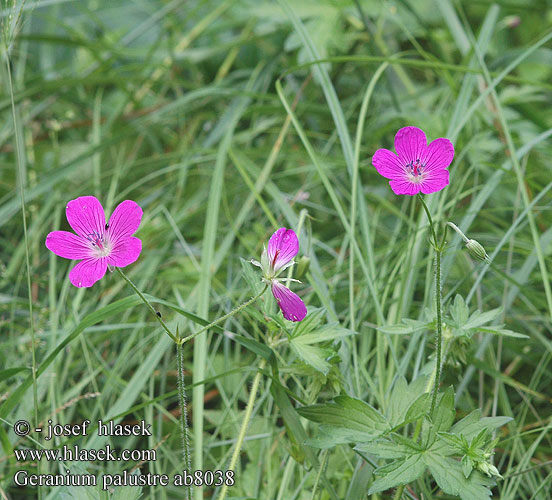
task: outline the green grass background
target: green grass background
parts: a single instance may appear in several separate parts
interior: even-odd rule
[[[485,246],[493,261],[491,268],[470,259],[457,236],[451,235],[443,263],[444,304],[460,292],[474,311],[502,307],[501,322],[531,339],[498,339],[479,334],[444,368],[443,385],[455,385],[459,417],[480,406],[485,414],[515,417],[500,433],[495,463],[504,477],[492,491],[502,500],[549,499],[551,488],[551,317],[552,225],[551,2],[547,0],[463,1],[320,1],[46,0],[17,5],[11,22],[12,2],[3,2],[3,20],[20,26],[9,52],[14,88],[16,127],[13,122],[5,60],[0,67],[0,332],[0,495],[4,498],[36,498],[38,491],[17,489],[11,480],[16,469],[37,467],[14,462],[13,447],[34,446],[14,434],[9,425],[21,418],[31,420],[35,409],[29,378],[34,334],[36,366],[50,360],[38,373],[38,422],[53,418],[62,423],[118,417],[120,422],[146,421],[153,424],[153,437],[106,440],[93,435],[69,442],[89,447],[156,448],[157,462],[142,465],[142,472],[173,474],[182,469],[174,348],[142,304],[131,298],[108,316],[103,308],[133,293],[114,272],[89,289],[75,289],[67,278],[72,264],[48,252],[43,243],[49,230],[68,229],[63,208],[71,198],[95,194],[109,214],[122,199],[134,199],[145,213],[138,234],[144,244],[140,259],[125,271],[142,290],[207,319],[215,319],[251,296],[239,259],[259,258],[263,244],[277,227],[302,225],[300,254],[310,257],[311,266],[301,285],[292,285],[309,306],[325,307],[327,318],[359,333],[343,343],[327,377],[304,365],[285,344],[277,351],[281,380],[303,403],[325,402],[341,391],[385,408],[386,394],[398,373],[413,378],[433,351],[433,334],[387,337],[374,327],[420,317],[432,301],[432,255],[429,251],[427,222],[414,198],[396,196],[371,165],[371,156],[378,147],[390,147],[398,127],[418,125],[430,139],[447,136],[456,145],[450,185],[439,194],[426,197],[437,222],[452,221]],[[347,446],[319,452],[320,467],[309,466],[303,443],[289,437],[267,377],[263,377],[231,497],[281,500],[330,498],[325,484],[331,484],[339,499],[365,499],[373,468]],[[187,344],[185,366],[189,397],[194,469],[224,469],[229,459],[259,358],[228,337],[212,331]],[[223,325],[226,330],[262,341],[267,331],[257,312],[271,305],[269,296]],[[160,304],[164,319],[186,335],[198,329],[194,323]],[[121,473],[137,463],[81,463],[90,472]],[[183,498],[181,489],[145,487],[142,498]],[[42,498],[76,498],[77,493],[64,488],[43,488]],[[24,188],[30,280],[29,290],[20,188]],[[424,498],[445,498],[427,482]],[[315,436],[317,426],[302,419],[306,433]],[[42,464],[42,471],[57,472],[57,464]],[[73,331],[71,341],[54,350]],[[404,498],[418,498],[406,488]]]

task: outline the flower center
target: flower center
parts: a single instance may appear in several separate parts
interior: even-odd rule
[[[86,236],[87,240],[91,243],[92,247],[92,252],[95,258],[105,257],[111,253],[112,247],[111,242],[105,233],[100,235],[96,230]]]
[[[421,183],[425,178],[424,170],[427,164],[422,163],[420,159],[416,159],[407,164],[407,173],[409,181],[416,183]]]
[[[420,159],[416,159],[415,161],[412,161],[407,165],[410,169],[412,175],[417,176],[421,175],[425,166],[426,165],[421,163]]]

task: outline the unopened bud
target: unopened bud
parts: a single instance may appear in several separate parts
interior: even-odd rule
[[[493,465],[489,463],[485,462],[481,462],[477,464],[477,469],[491,477],[495,476],[496,477],[502,478],[497,468]]]
[[[466,243],[466,247],[469,253],[475,258],[482,261],[488,261],[488,256],[483,246],[477,241],[473,239],[469,239]]]
[[[301,279],[308,271],[310,266],[310,258],[306,256],[302,255],[304,256],[301,256],[297,263],[297,268],[296,275],[297,279]]]

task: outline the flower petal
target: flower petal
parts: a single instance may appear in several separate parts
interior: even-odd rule
[[[449,184],[449,171],[445,169],[441,170],[427,172],[427,176],[421,184],[421,191],[423,194],[427,194],[439,191],[445,187]]]
[[[443,138],[433,140],[426,149],[422,159],[422,164],[425,164],[424,171],[440,170],[448,167],[452,161],[454,156],[454,148],[450,140]]]
[[[400,180],[391,180],[389,183],[394,193],[398,195],[409,195],[413,196],[417,194],[421,189],[421,184],[416,183],[409,181],[405,178]]]
[[[267,251],[268,263],[276,273],[284,266],[292,260],[298,252],[299,248],[299,244],[297,236],[293,230],[284,227],[277,230],[271,237],[269,241]]]
[[[77,234],[86,238],[94,234],[101,235],[105,232],[105,216],[103,208],[100,202],[93,196],[83,196],[71,201],[67,204],[66,211],[67,219],[70,225]]]
[[[398,156],[389,150],[385,149],[378,149],[372,157],[372,163],[380,175],[388,179],[395,179],[402,178],[405,168],[398,157]]]
[[[108,232],[114,241],[133,235],[138,228],[142,217],[143,212],[140,206],[132,200],[125,200],[117,206],[111,215],[109,222]]]
[[[272,286],[272,292],[277,301],[285,319],[296,322],[304,319],[307,313],[306,307],[301,299],[294,293],[286,287],[277,281],[273,281]]]
[[[407,164],[421,158],[427,147],[427,140],[423,131],[416,127],[409,126],[401,128],[396,134],[395,139],[395,149],[402,163]]]
[[[78,263],[70,272],[69,276],[72,284],[77,287],[90,287],[104,276],[107,269],[107,258],[87,258]]]
[[[141,253],[142,247],[142,243],[140,239],[135,237],[126,237],[122,239],[119,239],[115,242],[112,250],[108,258],[108,262],[110,266],[124,267],[136,261]]]
[[[69,259],[83,259],[91,257],[91,249],[86,240],[72,233],[64,231],[55,231],[49,233],[46,238],[45,244],[48,249],[58,256]]]

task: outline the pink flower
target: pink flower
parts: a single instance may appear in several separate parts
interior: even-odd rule
[[[306,307],[301,299],[294,293],[281,283],[277,276],[284,270],[294,264],[293,259],[298,252],[299,248],[299,244],[297,236],[293,230],[284,228],[279,228],[271,237],[268,244],[268,249],[265,248],[262,254],[260,263],[254,260],[250,261],[263,270],[263,281],[270,284],[272,293],[276,299],[285,319],[296,322],[304,319],[307,313]]]
[[[449,184],[449,173],[447,169],[454,157],[454,148],[451,142],[445,138],[440,138],[433,141],[428,145],[424,132],[418,128],[410,126],[399,129],[395,137],[395,147],[397,154],[385,149],[378,149],[372,159],[372,163],[380,175],[390,180],[389,184],[395,194],[415,195],[420,192],[427,194],[439,191]]]
[[[64,258],[82,260],[70,272],[70,282],[77,287],[90,287],[104,276],[108,266],[124,267],[136,261],[140,254],[142,247],[141,239],[131,236],[138,229],[143,211],[134,201],[125,200],[117,206],[106,225],[104,210],[99,201],[93,196],[83,196],[69,202],[66,208],[66,216],[70,225],[77,234],[64,231],[55,231],[48,234],[45,244],[47,248],[57,255]]]

